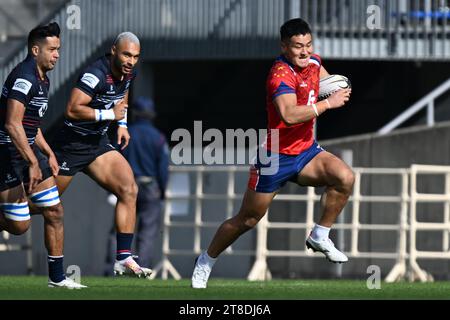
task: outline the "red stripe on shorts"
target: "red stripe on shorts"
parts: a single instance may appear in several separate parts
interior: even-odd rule
[[[248,183],[248,188],[253,189],[251,190],[256,190],[257,184],[258,184],[259,176],[259,170],[252,166],[250,169],[250,175]]]

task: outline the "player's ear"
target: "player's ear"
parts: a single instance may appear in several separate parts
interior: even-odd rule
[[[111,48],[111,53],[113,56],[116,55],[116,50],[117,50],[115,45],[114,44]]]
[[[40,51],[40,47],[36,44],[32,46],[31,51],[32,55],[36,57],[39,53]]]

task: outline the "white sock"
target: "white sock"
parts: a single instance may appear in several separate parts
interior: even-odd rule
[[[330,228],[326,227],[316,224],[313,229],[311,233],[311,236],[313,240],[317,241],[321,241],[328,238],[329,236]]]
[[[205,251],[202,255],[203,259],[202,260],[207,263],[210,267],[214,267],[213,266],[217,260],[219,258],[213,258],[208,255],[207,251]]]

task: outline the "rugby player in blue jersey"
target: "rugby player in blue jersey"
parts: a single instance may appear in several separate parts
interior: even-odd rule
[[[29,33],[28,40],[28,56],[14,68],[8,76],[3,86],[0,103],[0,228],[18,236],[26,231],[30,224],[30,217],[28,201],[40,209],[44,217],[45,243],[48,253],[49,278],[48,283],[49,287],[81,288],[86,287],[66,277],[63,270],[63,244],[62,221],[63,209],[61,205],[55,179],[59,169],[55,155],[47,143],[40,129],[41,120],[46,112],[48,105],[49,80],[46,73],[54,68],[59,57],[60,41],[60,29],[57,23],[51,23],[44,26],[38,26]]]
[[[57,135],[52,146],[59,164],[59,173],[57,179],[58,190],[61,194],[65,191],[76,173],[81,171],[89,176],[101,186],[118,197],[115,212],[115,217],[117,236],[117,248],[116,261],[114,265],[114,274],[128,274],[140,277],[147,277],[152,273],[151,269],[139,266],[132,256],[131,249],[135,226],[136,216],[136,202],[138,190],[131,167],[118,150],[111,144],[107,135],[107,131],[111,122],[118,121],[118,144],[125,148],[130,138],[126,124],[129,88],[136,74],[134,68],[139,58],[140,52],[140,41],[132,32],[123,32],[117,36],[111,48],[111,52],[101,57],[85,68],[80,75],[69,99],[65,114],[66,118],[64,126]]]

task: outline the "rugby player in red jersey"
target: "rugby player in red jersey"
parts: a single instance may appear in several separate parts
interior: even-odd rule
[[[341,263],[348,261],[347,256],[337,249],[329,238],[329,231],[350,196],[354,181],[354,173],[342,160],[320,147],[314,140],[314,127],[315,119],[327,110],[342,107],[349,100],[351,89],[341,89],[324,100],[317,102],[320,79],[329,75],[322,65],[321,58],[313,52],[312,35],[310,27],[304,20],[298,18],[287,21],[280,29],[282,54],[276,59],[269,73],[266,84],[266,99],[269,133],[266,146],[271,163],[276,163],[278,167],[275,173],[268,174],[267,165],[258,158],[255,164],[251,167],[249,182],[240,210],[237,215],[223,222],[217,231],[207,250],[197,257],[192,277],[192,288],[206,288],[208,279],[217,257],[241,235],[255,226],[265,214],[278,190],[289,181],[296,183],[301,186],[327,187],[321,199],[321,217],[306,241],[307,248],[321,252],[332,262]],[[278,133],[278,145],[272,145],[271,129]]]

